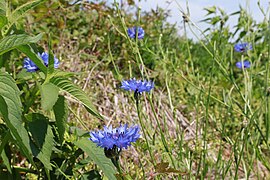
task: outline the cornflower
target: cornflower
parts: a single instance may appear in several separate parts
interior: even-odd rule
[[[28,57],[24,59],[23,67],[27,69],[27,72],[34,72],[38,70],[39,70],[39,69],[35,63]],[[42,59],[45,66],[48,66],[49,62],[49,54],[45,52],[44,51],[41,55],[38,51],[38,56]],[[58,68],[59,66],[59,62],[58,58],[54,57],[54,68]]]
[[[128,28],[127,32],[129,37],[135,39],[137,35],[138,39],[142,39],[143,38],[145,34],[143,29],[142,27],[138,27],[134,26],[135,27]]]
[[[245,52],[249,50],[252,50],[252,45],[248,43],[239,43],[234,45],[234,50],[237,52],[241,52],[241,53]]]
[[[236,67],[240,69],[250,68],[251,64],[248,60],[244,60],[246,61],[240,61],[236,63]]]

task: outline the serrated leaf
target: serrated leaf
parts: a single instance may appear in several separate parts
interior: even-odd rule
[[[47,110],[51,110],[54,105],[56,102],[58,98],[59,88],[53,84],[49,82],[48,83],[42,84],[40,88],[41,96],[41,105],[42,109]]]
[[[1,112],[3,118],[13,137],[15,139],[18,146],[24,154],[30,161],[34,166],[35,164],[33,160],[30,146],[30,142],[28,134],[25,128],[24,127],[23,122],[21,118],[22,114],[22,106],[20,98],[20,92],[14,81],[10,75],[3,72],[0,72],[0,114]]]
[[[117,174],[117,172],[113,164],[110,159],[105,156],[103,148],[98,147],[92,142],[87,138],[81,138],[81,139],[75,142],[74,144],[78,147],[82,149],[99,167],[108,178],[108,179],[112,180],[116,180],[115,174]]]
[[[26,118],[28,121],[29,132],[30,132],[32,136],[31,147],[33,154],[36,157],[42,162],[47,169],[51,170],[52,168],[50,164],[50,160],[53,146],[53,134],[52,129],[47,118],[41,114],[35,113],[31,114],[27,114]]]
[[[60,71],[59,69],[55,69],[53,75],[52,73],[51,77],[66,77],[64,78],[71,77],[77,75],[81,74],[80,73],[72,72],[68,72]]]
[[[7,36],[0,40],[0,55],[4,54],[6,52],[18,47],[22,45],[33,43],[35,43],[39,41],[41,39],[42,35],[43,34],[38,34],[38,35],[33,37],[25,34],[19,34],[17,35],[13,35]]]
[[[31,46],[27,45],[24,45],[17,47],[17,49],[24,53],[28,57],[35,63],[42,72],[46,74],[47,73],[47,69],[45,65],[44,64],[43,60],[36,54],[38,53],[35,53]]]
[[[74,97],[80,101],[86,108],[88,112],[97,117],[101,119],[103,119],[103,118],[97,111],[88,97],[85,92],[84,92],[78,87],[70,81],[68,79],[61,77],[54,77],[50,79],[51,84],[52,83],[63,90],[67,92]]]
[[[2,31],[3,36],[4,35],[7,34],[7,33],[13,24],[18,21],[21,17],[25,16],[27,12],[35,7],[40,4],[44,2],[44,0],[35,0],[37,1],[33,1],[25,3],[21,6],[17,8],[12,12],[11,13],[8,17],[7,15],[8,20],[8,24],[6,24]]]
[[[59,136],[60,142],[62,143],[64,139],[64,135],[66,130],[66,126],[68,115],[68,109],[66,101],[64,96],[59,95],[58,99],[53,108],[53,109],[55,116],[56,123],[57,129]]]

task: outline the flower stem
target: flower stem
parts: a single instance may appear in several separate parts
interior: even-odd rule
[[[117,169],[121,179],[124,179],[123,176],[121,167],[119,161],[119,156],[115,156],[111,158],[111,160],[114,165]]]
[[[143,124],[140,111],[139,104],[139,94],[136,90],[134,93],[134,97],[136,102],[136,107],[139,120],[142,131],[146,141],[147,148],[149,152],[149,154],[151,158],[152,163],[155,165],[155,163],[152,153],[151,148],[150,148],[148,140],[146,134],[145,130],[145,126]]]

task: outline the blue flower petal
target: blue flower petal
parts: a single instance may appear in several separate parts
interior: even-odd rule
[[[112,126],[108,127],[104,126],[104,130],[102,132],[101,130],[97,132],[90,132],[90,140],[95,143],[100,147],[110,149],[114,147],[114,145],[119,148],[122,149],[122,148],[126,148],[131,145],[131,143],[136,141],[140,136],[139,131],[140,133],[140,129],[139,126],[127,127],[127,124],[123,125],[125,126],[120,125],[118,128],[114,128],[113,130]]]
[[[136,34],[138,30],[138,39],[142,39],[143,38],[145,33],[144,32],[143,28],[141,27],[137,27],[135,26],[131,28],[128,28],[127,32],[129,37],[135,39],[136,38]]]
[[[136,80],[135,78],[128,80],[124,80],[123,79],[121,88],[128,91],[135,91],[133,92],[137,91],[137,92],[141,93],[145,91],[146,92],[150,92],[150,90],[154,88],[154,82],[143,80],[145,81],[140,80]]]
[[[34,62],[30,59],[29,58],[25,58],[24,60],[24,64],[23,67],[27,69],[28,72],[34,72],[38,70],[39,70],[39,69]],[[38,56],[42,59],[45,66],[48,66],[49,56],[49,54],[45,52],[44,51],[41,55],[38,51]],[[59,62],[58,58],[54,57],[54,68],[58,68],[59,66]]]
[[[235,44],[234,47],[235,51],[238,52],[246,52],[248,50],[252,50],[252,45],[247,43],[237,43],[239,44]]]
[[[240,61],[236,63],[236,67],[240,69],[245,68],[243,69],[248,68],[250,68],[251,64],[248,60],[244,60],[246,61],[241,62],[243,61]]]

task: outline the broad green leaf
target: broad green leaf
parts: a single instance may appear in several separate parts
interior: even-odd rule
[[[38,67],[45,75],[47,73],[47,69],[45,65],[44,64],[43,60],[37,55],[31,47],[32,46],[27,45],[23,45],[16,48],[28,56]]]
[[[108,178],[108,179],[112,180],[116,180],[115,174],[117,174],[117,172],[113,164],[110,159],[105,156],[103,148],[98,147],[92,142],[87,138],[81,138],[81,139],[75,142],[74,144],[78,147],[82,149],[99,167]]]
[[[68,107],[64,96],[59,95],[58,99],[53,108],[55,116],[56,123],[57,129],[59,136],[59,138],[61,142],[62,143],[64,139],[65,129],[66,131],[66,126],[68,115]]]
[[[87,111],[91,113],[93,115],[101,119],[103,119],[103,118],[97,111],[88,97],[85,92],[81,91],[83,90],[81,89],[72,83],[72,82],[65,78],[61,77],[54,77],[50,79],[51,84],[52,83],[63,90],[67,92],[71,95],[75,97],[77,99],[86,107]]]
[[[42,84],[40,87],[41,97],[41,105],[42,109],[47,110],[51,110],[54,105],[56,102],[58,98],[59,88],[53,84],[49,82],[49,83]]]
[[[81,74],[80,73],[72,72],[65,72],[58,69],[55,69],[53,75],[52,73],[51,77],[66,77],[64,78],[71,77],[77,75]]]
[[[5,150],[3,150],[1,154],[1,158],[2,158],[4,164],[9,172],[12,173],[12,172],[9,160],[6,154]]]
[[[17,35],[13,35],[7,36],[0,40],[0,55],[4,54],[4,53],[22,45],[33,43],[35,43],[39,41],[41,39],[42,35],[43,34],[38,34],[38,35],[33,37],[25,34],[19,34]]]
[[[10,132],[6,126],[4,125],[6,124],[0,124],[0,155],[1,153],[4,149],[6,145],[10,140],[12,138]],[[0,117],[1,115],[1,110],[0,112]]]
[[[11,13],[11,14],[7,16],[8,20],[8,24],[6,24],[2,31],[2,35],[8,34],[7,33],[13,24],[17,22],[20,18],[26,15],[27,11],[31,10],[32,9],[38,5],[46,1],[42,0],[35,0],[37,1],[33,1],[25,3],[21,6],[17,8],[12,12]]]
[[[12,173],[11,169],[10,162],[7,156],[4,147],[5,149],[5,147],[11,139],[12,138],[10,132],[4,124],[0,124],[0,152],[3,162],[3,163],[7,168],[7,170],[11,173]]]
[[[53,134],[51,126],[49,125],[49,121],[46,117],[41,114],[33,113],[35,114],[29,114],[25,117],[28,121],[29,132],[32,134],[31,148],[34,156],[38,158],[44,165],[47,169],[51,170],[50,160],[53,146]]]
[[[20,92],[18,88],[15,83],[15,82],[9,74],[0,71],[0,114],[2,114],[3,119],[5,122],[10,131],[18,146],[24,154],[30,161],[33,165],[35,165],[33,160],[30,146],[30,142],[28,134],[25,128],[24,127],[23,122],[21,118],[22,114],[22,106],[20,98]]]

